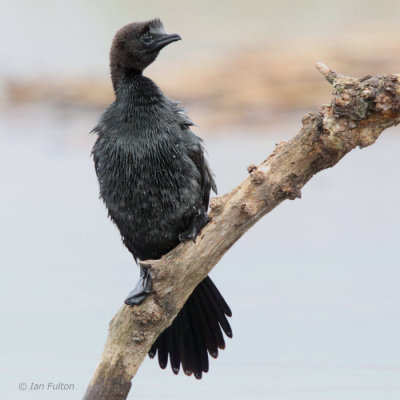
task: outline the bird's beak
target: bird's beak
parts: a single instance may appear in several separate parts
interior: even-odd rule
[[[158,36],[154,42],[150,47],[152,51],[159,51],[167,45],[171,43],[182,39],[181,38],[178,34],[163,34]]]

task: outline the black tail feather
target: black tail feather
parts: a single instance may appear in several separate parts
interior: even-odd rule
[[[194,372],[193,364],[197,363],[196,356],[194,349],[194,344],[192,339],[192,334],[190,324],[187,313],[187,307],[184,306],[181,311],[182,313],[180,317],[181,333],[181,345],[182,363],[183,369],[185,374],[189,376]]]
[[[210,325],[207,317],[204,311],[199,297],[195,296],[193,299],[193,304],[195,309],[195,313],[199,318],[199,325],[201,326],[203,338],[205,342],[208,351],[210,355],[215,359],[218,355],[218,348],[216,340]]]
[[[159,364],[162,369],[165,369],[167,365],[168,361],[168,339],[171,335],[171,331],[166,331],[166,335],[160,335],[159,339],[160,341],[158,347],[158,358]]]
[[[171,342],[169,343],[170,353],[170,359],[171,367],[175,375],[179,373],[180,365],[180,351],[179,332],[180,328],[179,325],[179,321],[177,321],[177,323],[172,325],[171,329],[172,333],[172,334],[168,336],[171,338]]]
[[[221,329],[218,323],[218,318],[215,312],[214,307],[210,304],[209,299],[204,291],[202,286],[198,292],[200,300],[204,309],[211,329],[214,335],[218,349],[225,349],[225,343]]]
[[[150,358],[154,358],[157,352],[158,345],[159,341],[159,338],[157,338],[157,339],[152,346],[148,353],[148,354]]]
[[[221,307],[221,310],[229,317],[233,316],[230,308],[211,279],[207,279],[207,288],[213,293],[214,297],[218,303]]]
[[[208,297],[209,303],[213,308],[218,321],[224,331],[224,332],[230,339],[232,336],[232,331],[228,321],[224,313],[221,309],[221,307],[214,296],[212,290],[211,290],[209,285],[204,285],[206,286],[202,287],[203,291],[204,291],[206,296]]]
[[[197,375],[195,374],[196,378],[200,379],[203,372],[208,372],[208,360],[207,349],[205,341],[202,333],[201,328],[197,319],[196,309],[194,307],[193,300],[192,298],[188,305],[188,313],[191,321],[193,334],[195,345],[197,352],[198,362],[199,360],[200,371],[197,371]]]
[[[173,372],[177,374],[181,366],[186,375],[193,375],[200,380],[203,372],[208,372],[209,368],[208,352],[215,359],[218,355],[218,349],[225,349],[225,343],[221,328],[228,337],[232,337],[232,331],[226,316],[232,316],[231,310],[210,278],[206,277],[195,289],[173,322],[157,339],[149,351],[149,355],[152,359],[158,352],[158,359],[161,368],[165,368],[168,362],[168,354]]]

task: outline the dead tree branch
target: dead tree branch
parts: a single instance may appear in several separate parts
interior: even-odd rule
[[[203,230],[195,243],[183,243],[159,260],[144,262],[152,270],[154,294],[138,307],[123,306],[111,321],[108,338],[99,364],[85,395],[84,400],[126,399],[131,386],[131,381],[156,338],[173,320],[195,287],[212,269],[231,246],[252,226],[261,218],[284,200],[300,198],[302,187],[318,172],[334,165],[345,155],[357,146],[363,148],[374,143],[383,130],[400,123],[400,75],[375,75],[357,79],[338,74],[319,62],[316,67],[334,88],[331,104],[322,106],[318,112],[310,112],[303,117],[302,129],[291,141],[279,143],[272,154],[258,166],[253,165],[248,168],[249,177],[229,193],[211,200],[211,221]]]

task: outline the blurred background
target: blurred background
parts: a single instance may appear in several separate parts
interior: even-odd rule
[[[168,33],[179,33],[184,40],[167,47],[145,73],[159,84],[167,96],[180,101],[196,124],[195,132],[204,138],[221,195],[247,177],[246,166],[265,160],[279,140],[288,140],[298,132],[302,114],[330,101],[331,88],[313,67],[318,60],[345,74],[359,77],[374,73],[400,73],[399,25],[400,3],[393,0],[369,1],[229,1],[76,1],[22,0],[2,3],[0,19],[1,54],[0,59],[0,170],[1,178],[0,219],[1,267],[0,394],[7,399],[81,399],[94,371],[106,339],[108,323],[138,279],[138,271],[98,197],[98,188],[90,153],[95,137],[89,134],[103,110],[114,99],[108,70],[108,52],[114,32],[126,23],[160,17]],[[156,362],[147,359],[134,380],[129,399],[193,399],[365,400],[400,399],[400,258],[398,241],[400,232],[399,127],[385,132],[374,146],[352,152],[334,168],[318,174],[304,189],[302,199],[281,204],[241,239],[212,272],[212,277],[231,306],[234,335],[202,381],[160,370]],[[30,390],[31,383],[73,383],[73,391]],[[19,382],[29,385],[25,392],[18,388]]]

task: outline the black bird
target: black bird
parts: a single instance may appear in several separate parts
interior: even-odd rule
[[[182,39],[176,34],[166,34],[159,18],[149,21],[132,23],[119,30],[114,37],[110,54],[111,76],[116,100],[105,110],[93,132],[99,134],[92,151],[100,189],[100,195],[107,207],[109,216],[118,227],[124,244],[136,260],[158,259],[183,241],[193,240],[209,220],[207,212],[211,188],[217,191],[212,173],[204,156],[202,140],[189,129],[193,124],[177,103],[165,97],[159,87],[150,79],[142,75],[143,70],[156,59],[161,49],[171,43]],[[181,363],[184,373],[200,379],[209,368],[208,353],[215,358],[225,345],[222,329],[228,337],[232,337],[232,332],[226,316],[231,316],[231,310],[208,276],[195,289],[171,325],[158,338],[148,353],[152,359],[158,351],[158,358],[161,368],[166,368],[168,361],[168,354],[173,372],[177,375]],[[151,275],[146,269],[141,268],[140,281],[124,302],[133,306],[141,303],[151,291]]]

